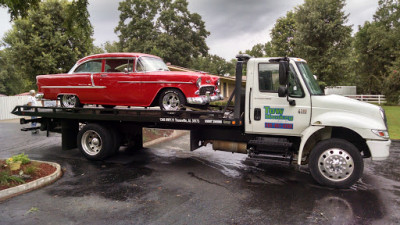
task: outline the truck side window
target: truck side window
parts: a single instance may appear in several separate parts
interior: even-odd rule
[[[292,65],[290,65],[288,84],[288,92],[290,97],[300,98],[304,97],[304,93],[301,85],[298,78],[295,73]]]
[[[279,87],[279,64],[275,63],[260,63],[258,67],[258,71],[259,91],[262,92],[277,92]]]

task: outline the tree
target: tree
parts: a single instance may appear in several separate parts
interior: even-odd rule
[[[356,54],[358,65],[356,69],[360,82],[358,85],[364,93],[381,94],[384,87],[389,87],[388,85],[387,77],[393,77],[393,71],[397,69],[393,67],[393,63],[400,58],[400,44],[398,40],[400,39],[400,5],[399,1],[389,0],[379,0],[379,6],[372,22],[365,22],[363,26],[360,26],[358,31],[355,36],[355,43],[354,47]],[[386,86],[384,83],[386,79]]]
[[[343,8],[345,4],[345,0],[305,0],[305,3],[297,8],[294,17],[296,21],[296,29],[294,37],[294,51],[298,57],[305,58],[308,62],[313,72],[318,75],[320,80],[325,82],[328,85],[338,85],[343,81],[344,75],[348,70],[346,61],[350,52],[351,36],[352,27],[344,25],[347,21],[348,16],[344,13]]]
[[[247,54],[253,57],[260,57],[271,56],[273,55],[272,51],[272,47],[270,42],[263,44],[260,43],[253,46],[252,49],[248,50],[244,50],[246,51],[243,53]],[[239,54],[242,54],[243,52],[240,51]]]
[[[79,1],[84,5],[80,4],[71,3],[66,0],[57,1],[55,0],[49,0],[40,4],[38,8],[29,11],[26,18],[15,19],[12,29],[6,33],[3,39],[3,44],[6,48],[3,51],[3,61],[6,62],[6,68],[1,69],[11,72],[10,77],[23,80],[20,83],[24,85],[9,90],[9,94],[14,94],[20,92],[20,88],[26,90],[36,87],[36,75],[66,72],[72,67],[77,60],[91,52],[93,48],[92,40],[91,36],[93,32],[88,16],[87,10],[81,8],[87,5],[87,1]]]
[[[9,9],[10,17],[11,15],[11,20],[15,19],[21,16],[21,17],[25,17],[27,14],[28,10],[32,8],[33,7],[37,7],[37,6],[41,0],[0,0],[0,7],[5,7]]]
[[[400,102],[400,58],[398,58],[396,62],[394,62],[392,67],[389,68],[389,74],[385,79],[383,83],[383,92],[385,95],[386,99],[389,104],[398,105]]]
[[[235,68],[235,64],[231,62],[228,62],[224,59],[223,58],[216,55],[207,55],[209,56],[193,58],[189,68],[192,68],[198,70],[207,72],[211,74],[223,76],[228,74],[233,76]]]
[[[125,0],[119,4],[119,10],[121,11],[119,24],[115,30],[119,37],[121,49],[125,51],[142,52],[157,55],[176,65],[189,66],[192,57],[206,56],[208,52],[208,47],[205,40],[209,33],[206,29],[200,15],[196,13],[190,13],[187,8],[188,4],[186,0]]]
[[[295,56],[294,47],[294,41],[293,41],[296,30],[295,12],[291,11],[288,11],[285,17],[282,17],[277,20],[270,34],[271,36],[271,43],[273,54],[276,56]]]

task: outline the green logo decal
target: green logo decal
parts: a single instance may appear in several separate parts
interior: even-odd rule
[[[280,120],[294,121],[293,120],[293,116],[289,116],[283,115],[284,111],[284,108],[272,108],[268,106],[264,106],[265,112],[265,119]]]

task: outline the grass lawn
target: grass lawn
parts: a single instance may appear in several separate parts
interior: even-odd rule
[[[389,132],[390,138],[400,140],[400,106],[383,106],[384,109],[386,113]]]

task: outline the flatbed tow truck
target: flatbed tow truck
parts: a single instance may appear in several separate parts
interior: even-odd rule
[[[21,119],[20,123],[39,122],[42,131],[62,133],[62,149],[66,150],[78,147],[84,156],[91,160],[101,160],[117,153],[122,143],[138,150],[142,148],[142,127],[190,130],[190,150],[193,151],[209,143],[213,145],[212,149],[246,154],[255,161],[276,160],[285,161],[299,165],[308,165],[312,177],[322,185],[338,188],[348,188],[360,179],[363,172],[363,158],[372,158],[372,160],[385,160],[389,155],[390,141],[387,129],[385,111],[380,107],[335,95],[325,96],[319,88],[315,79],[304,60],[297,58],[278,57],[270,58],[252,58],[247,55],[237,55],[235,90],[230,97],[226,106],[218,109],[167,111],[139,108],[119,108],[109,109],[97,107],[71,108],[49,107],[30,107],[28,111],[25,106],[16,106],[11,113],[21,116],[33,116],[37,119]],[[242,88],[242,70],[246,65],[247,76],[246,89]],[[230,106],[234,98],[234,106]]]

